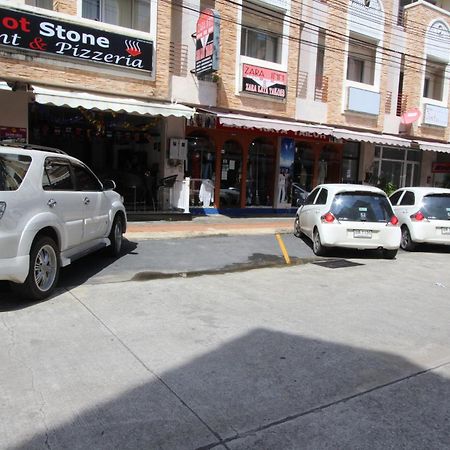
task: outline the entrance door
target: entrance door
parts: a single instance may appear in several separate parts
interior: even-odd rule
[[[242,159],[242,148],[236,141],[227,141],[224,145],[222,150],[221,173],[220,196],[220,208],[236,207],[240,207],[241,191]]]
[[[247,169],[246,192],[246,206],[273,206],[273,200],[274,173],[275,163],[275,149],[272,143],[262,138],[254,141],[250,144]]]

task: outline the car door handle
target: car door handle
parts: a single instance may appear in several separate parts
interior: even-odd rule
[[[49,199],[47,203],[49,207],[53,208],[57,203],[54,199]]]
[[[84,204],[86,205],[90,203],[90,199],[87,197],[85,197],[84,200]]]

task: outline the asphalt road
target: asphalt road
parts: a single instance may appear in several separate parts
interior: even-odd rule
[[[53,298],[39,303],[13,301],[5,290],[0,307],[0,417],[0,449],[183,449],[206,448],[250,449],[384,449],[388,448],[429,449],[448,449],[450,432],[450,288],[449,253],[447,249],[424,249],[417,253],[400,253],[395,261],[379,259],[376,254],[345,252],[289,267],[277,263],[267,268],[171,278],[144,277],[138,281],[119,281],[119,276],[154,271],[160,273],[166,257],[166,272],[181,273],[193,262],[197,270],[248,261],[249,255],[258,254],[281,257],[277,244],[257,239],[212,238],[181,240],[169,248],[164,241],[136,242],[120,260],[107,264],[98,254],[63,275],[61,287]],[[285,237],[288,249],[299,258],[311,257],[310,249],[301,241]],[[233,247],[240,258],[229,256]],[[173,261],[167,254],[180,255]],[[183,255],[191,247],[191,256]]]

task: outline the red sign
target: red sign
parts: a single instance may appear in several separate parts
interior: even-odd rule
[[[27,129],[25,128],[7,127],[0,127],[0,141],[6,140],[21,143],[26,143],[27,135]]]
[[[243,82],[242,91],[257,94],[284,99],[286,98],[287,82],[287,73],[269,69],[246,64],[243,64],[242,71]]]
[[[218,69],[218,54],[220,25],[220,17],[217,11],[210,9],[205,9],[201,13],[196,26],[196,32],[195,36],[196,40],[196,49],[195,60],[196,68],[195,70],[197,75],[214,71]]]
[[[404,124],[410,124],[416,121],[421,116],[421,112],[418,108],[414,108],[406,112],[401,115],[401,123]]]
[[[450,173],[450,162],[433,162],[432,165],[432,173]]]

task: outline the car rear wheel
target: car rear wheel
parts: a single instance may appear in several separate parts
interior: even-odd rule
[[[40,300],[49,296],[54,289],[58,281],[60,266],[58,254],[58,248],[54,240],[47,236],[42,236],[35,241],[31,248],[30,255],[29,270],[27,278],[23,284],[13,284],[13,289],[21,296],[33,300]]]
[[[111,244],[109,248],[109,255],[113,257],[118,257],[120,254],[122,249],[123,235],[123,223],[122,218],[118,215],[116,215],[113,223],[109,237]]]
[[[313,235],[313,251],[316,256],[324,256],[326,252],[325,248],[321,243],[320,235],[318,230],[316,229],[315,228]]]
[[[300,238],[302,234],[300,227],[299,217],[297,216],[295,217],[294,226],[294,236]]]
[[[410,232],[407,226],[403,226],[401,230],[401,243],[400,245],[402,249],[407,251],[411,251],[415,250],[416,246],[416,245],[412,239],[411,236]]]
[[[389,249],[384,249],[383,252],[383,257],[386,259],[393,259],[396,257],[398,250],[396,249],[393,250]]]

